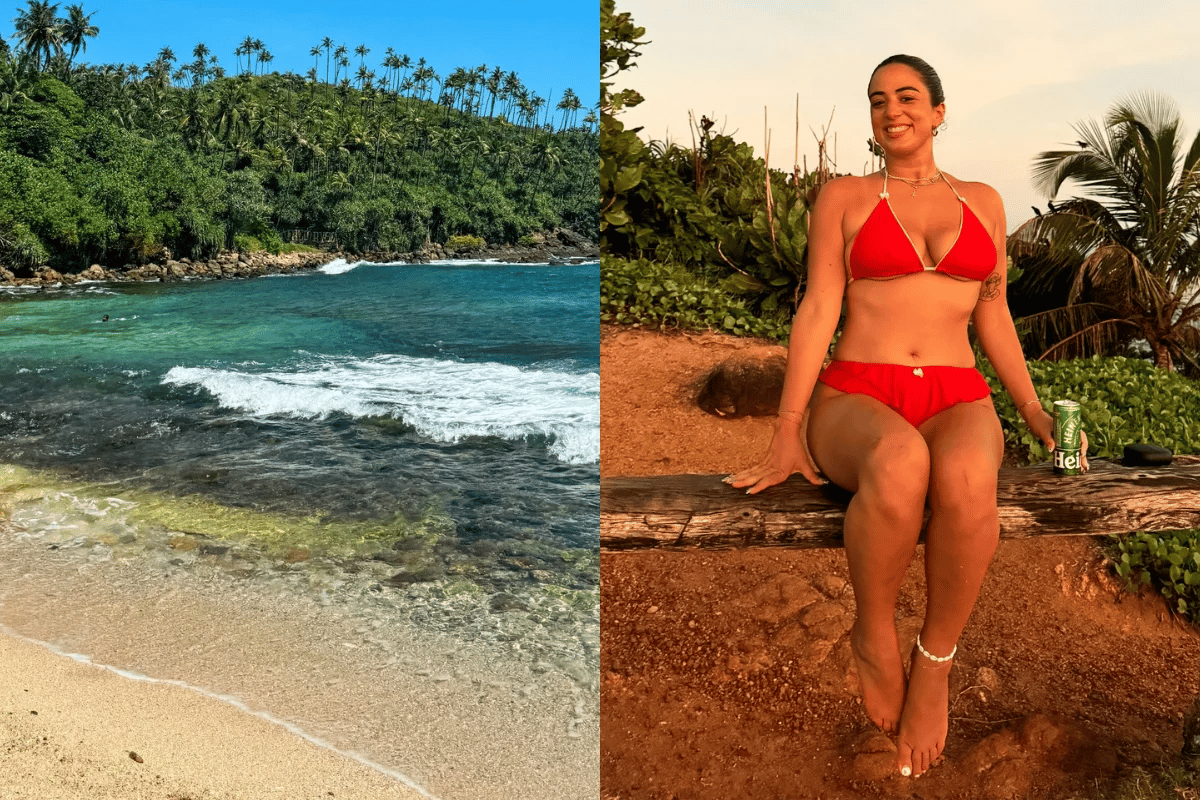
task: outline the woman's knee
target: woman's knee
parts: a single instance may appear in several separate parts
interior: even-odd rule
[[[859,480],[860,491],[864,490],[878,496],[881,502],[897,504],[906,509],[915,505],[919,510],[923,510],[930,474],[930,456],[928,448],[920,435],[913,431],[882,434],[872,442],[862,462]]]
[[[997,517],[997,494],[998,472],[991,459],[980,453],[974,458],[967,452],[960,457],[933,464],[930,473],[929,502],[933,512],[949,513],[962,517],[977,517],[983,520]]]

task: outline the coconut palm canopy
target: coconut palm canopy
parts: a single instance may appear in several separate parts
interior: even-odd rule
[[[1157,365],[1200,375],[1200,187],[1200,135],[1187,144],[1176,105],[1167,97],[1145,92],[1117,102],[1101,123],[1091,120],[1074,126],[1079,138],[1074,149],[1042,152],[1034,161],[1033,185],[1051,200],[1068,180],[1073,180],[1087,195],[1051,205],[1051,212],[1026,221],[1009,239],[1008,252],[1025,273],[1024,287],[1033,291],[1065,290],[1065,305],[1023,317],[1030,335],[1028,342],[1046,359],[1123,352],[1139,339],[1148,343]]]

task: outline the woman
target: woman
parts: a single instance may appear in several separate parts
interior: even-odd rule
[[[936,169],[932,144],[946,113],[941,83],[933,69],[921,59],[897,54],[874,70],[868,88],[872,128],[886,165],[878,174],[834,179],[822,188],[810,218],[807,289],[793,322],[785,383],[771,448],[762,463],[725,480],[754,494],[798,471],[812,483],[821,483],[817,470],[854,494],[845,516],[844,540],[858,614],[850,635],[866,710],[875,724],[897,737],[900,774],[920,775],[941,755],[948,728],[948,671],[998,541],[997,478],[1004,447],[1000,424],[968,339],[968,321],[973,322],[979,342],[1030,430],[1052,449],[1053,420],[1036,396],[1006,301],[1005,219],[1001,199],[989,185],[961,181]],[[926,503],[932,511],[926,535],[927,612],[906,680],[893,617],[899,589],[916,547]],[[845,324],[829,367],[822,371],[823,360],[845,300]]]

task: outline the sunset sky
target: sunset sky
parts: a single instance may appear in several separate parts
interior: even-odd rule
[[[946,93],[947,127],[935,143],[938,166],[963,179],[990,182],[1004,197],[1010,231],[1032,215],[1031,205],[1045,210],[1045,198],[1035,193],[1029,180],[1033,156],[1079,139],[1071,125],[1089,119],[1100,120],[1117,99],[1148,90],[1170,96],[1180,108],[1188,144],[1200,126],[1200,48],[1194,40],[1200,25],[1200,3],[1173,0],[1137,7],[1127,3],[1023,0],[986,4],[933,1],[734,0],[706,5],[675,0],[617,0],[617,12],[630,12],[649,40],[635,69],[622,74],[617,87],[635,87],[647,100],[621,117],[629,127],[644,126],[643,138],[670,139],[691,147],[687,112],[714,118],[718,129],[763,151],[765,105],[771,131],[771,166],[789,170],[794,160],[797,93],[800,107],[800,153],[814,167],[817,149],[814,134],[831,121],[829,143],[837,133],[838,171],[861,174],[867,164],[870,131],[866,88],[872,68],[890,54],[907,53],[926,59],[939,73]],[[1069,184],[1059,196],[1071,195]]]

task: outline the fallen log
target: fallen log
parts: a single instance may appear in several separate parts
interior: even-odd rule
[[[753,497],[722,482],[720,475],[672,475],[653,477],[618,477],[601,479],[600,544],[602,549],[784,546],[816,548],[841,547],[844,514],[851,495],[835,486],[814,487],[798,475]],[[1129,467],[1095,458],[1087,475],[1056,476],[1049,464],[1000,470],[998,491],[1001,537],[1011,539],[1044,536],[1118,534],[1134,531],[1161,531],[1200,527],[1200,456],[1179,456],[1167,467]]]

